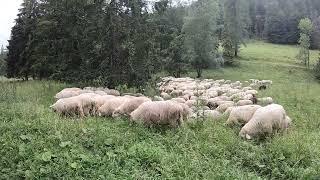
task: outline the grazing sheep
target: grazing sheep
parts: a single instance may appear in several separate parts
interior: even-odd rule
[[[223,95],[222,95],[217,98],[219,98],[224,101],[231,101],[231,98],[227,96]]]
[[[193,113],[191,117],[193,119],[205,119],[216,120],[222,117],[222,114],[219,112],[215,110],[200,110],[196,113]]]
[[[265,85],[260,85],[258,89],[261,90],[266,90],[267,88],[267,86]]]
[[[237,89],[229,89],[227,92],[227,96],[229,96],[229,97],[233,95],[241,92],[241,90]]]
[[[216,91],[210,90],[212,91],[207,91],[206,96],[207,96],[211,98],[219,97],[218,96],[218,92]]]
[[[199,97],[197,100],[197,102],[201,105],[207,105],[208,103],[208,102],[207,98],[202,96],[203,97]]]
[[[182,96],[183,91],[181,90],[174,90],[169,94],[173,97],[177,97]]]
[[[165,90],[166,93],[170,93],[175,90],[174,89],[173,87],[167,87]]]
[[[95,91],[89,90],[82,90],[81,89],[80,94],[92,93],[95,93]]]
[[[104,95],[108,95],[106,92],[99,90],[95,91],[94,92],[94,93],[102,96]]]
[[[178,104],[182,107],[183,111],[182,116],[183,114],[183,120],[187,120],[191,115],[192,113],[192,109],[188,106],[186,104],[180,103]]]
[[[174,101],[180,103],[185,103],[187,101],[185,99],[181,98],[172,98],[171,101]]]
[[[229,117],[230,114],[233,108],[236,108],[234,107],[231,107],[227,108],[227,109],[223,114],[223,116],[228,117]]]
[[[254,90],[249,90],[245,91],[246,94],[249,95],[247,94],[257,95],[258,93],[258,91]]]
[[[248,94],[244,96],[243,99],[244,100],[253,100],[251,99],[255,96],[251,94]]]
[[[155,101],[164,101],[164,99],[162,97],[158,96],[154,96],[153,99]]]
[[[95,104],[96,106],[94,99],[95,98],[98,96],[98,97],[101,96],[94,93],[84,93],[86,94],[82,94],[78,96],[72,98],[74,98],[79,99],[82,105],[82,108],[85,115],[88,116],[95,113]]]
[[[62,90],[64,91],[81,91],[83,89],[74,87],[72,88],[66,88]]]
[[[265,97],[263,98],[258,98],[257,100],[259,104],[267,105],[272,104],[274,103],[273,99],[270,97]]]
[[[59,100],[58,99],[68,98],[80,95],[81,93],[81,89],[77,88],[68,88],[64,89],[55,95],[55,99]]]
[[[237,106],[243,106],[247,105],[251,105],[254,103],[250,100],[241,100],[237,102],[236,105]]]
[[[112,89],[104,89],[104,92],[108,93],[107,94],[107,95],[120,96],[120,92],[116,90]]]
[[[171,99],[171,97],[168,93],[164,92],[163,91],[160,95],[162,98],[166,100]]]
[[[84,87],[83,90],[94,91],[97,89],[93,87]]]
[[[212,120],[216,120],[220,118],[221,118],[222,114],[218,111],[214,110],[205,110],[204,113],[205,117]]]
[[[254,103],[252,104],[257,104],[258,103],[258,99],[257,99],[256,95],[252,95],[252,98],[250,100]]]
[[[155,102],[146,102],[141,105],[134,111],[130,114],[131,119],[130,120],[134,122],[141,122],[145,125],[149,127],[160,125],[168,125],[171,127],[179,127],[183,122],[183,108],[175,102],[169,101],[157,101]]]
[[[128,99],[122,104],[113,112],[112,117],[117,117],[123,115],[127,116],[131,114],[130,113],[137,109],[140,105],[146,102],[148,102],[152,100],[146,97],[133,97],[135,98],[130,98]]]
[[[262,107],[258,109],[250,120],[241,130],[239,134],[240,137],[245,138],[250,140],[250,139],[266,135],[271,135],[272,133],[280,131],[280,132],[285,130],[289,127],[291,123],[291,119],[290,118],[286,116],[286,113],[284,109],[281,105],[276,104],[272,104],[265,107]]]
[[[262,107],[258,105],[246,105],[244,106],[234,107],[231,109],[229,117],[226,123],[228,125],[242,124],[246,124],[251,119],[253,115],[256,111],[258,109]],[[230,109],[226,110],[229,111],[229,110]]]
[[[252,90],[252,87],[244,87],[243,90],[245,92],[249,90]]]
[[[246,95],[247,94],[243,92],[239,92],[239,93],[234,94],[230,97],[232,101],[233,100],[239,100],[244,99],[244,98]]]
[[[98,109],[98,114],[100,117],[103,116],[107,117],[112,115],[115,110],[129,99],[128,97],[116,97],[111,99],[106,102],[105,103],[105,104]]]
[[[191,95],[190,100],[196,100],[199,99],[195,96],[192,96]]]
[[[190,107],[197,105],[197,101],[195,100],[189,100],[185,102],[186,105]]]
[[[218,101],[216,102],[217,106],[219,106],[223,104],[230,103],[234,104],[234,102],[232,101]]]
[[[95,102],[97,107],[101,107],[104,103],[111,99],[116,97],[117,96],[109,95],[106,95],[102,96],[97,96],[93,97],[93,99]]]
[[[261,83],[262,84],[266,86],[269,86],[273,84],[274,83],[270,80],[262,80]]]
[[[191,108],[193,112],[199,111],[200,110],[204,111],[205,110],[209,110],[211,109],[207,106],[192,106]]]
[[[224,113],[229,107],[233,107],[235,105],[234,102],[227,102],[229,103],[224,103],[218,106],[218,107],[215,109],[221,113]]]
[[[233,103],[233,101],[227,101],[221,100],[218,96],[217,98],[213,98],[208,100],[207,106],[211,109],[215,109],[220,105],[224,103]]]
[[[83,111],[82,105],[81,101],[77,98],[71,98],[73,97],[69,98],[59,99],[56,103],[49,107],[52,108],[54,112],[58,113],[59,115],[70,116],[79,115],[80,117],[84,117],[85,115]]]
[[[191,96],[192,95],[186,94],[180,97],[182,98],[186,101],[190,100]]]

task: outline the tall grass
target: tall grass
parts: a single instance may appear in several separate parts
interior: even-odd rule
[[[178,129],[149,129],[139,125],[131,124],[125,119],[92,118],[80,119],[71,119],[59,117],[48,108],[54,101],[53,96],[57,92],[68,85],[50,81],[8,82],[0,82],[0,179],[20,179],[24,178],[33,179],[59,178],[74,179],[313,179],[320,179],[320,107],[320,86],[305,69],[291,65],[296,65],[294,61],[280,60],[285,61],[288,65],[272,63],[259,59],[259,54],[251,55],[252,47],[260,52],[272,52],[269,48],[275,46],[269,44],[254,47],[249,44],[248,48],[241,51],[240,66],[217,71],[211,70],[204,72],[205,77],[217,79],[222,78],[234,80],[247,80],[251,78],[270,79],[275,83],[271,88],[261,93],[260,96],[270,96],[285,107],[294,124],[290,131],[284,135],[277,135],[264,141],[244,141],[238,137],[239,128],[229,128],[224,125],[224,120],[214,122],[209,120],[202,122],[188,124]],[[285,53],[288,46],[276,46]],[[247,60],[254,61],[259,63],[252,63]],[[264,53],[261,57],[269,56]]]

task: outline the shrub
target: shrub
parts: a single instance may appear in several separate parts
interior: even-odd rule
[[[317,63],[315,67],[314,68],[314,72],[316,79],[320,80],[320,55],[319,53],[319,58]]]

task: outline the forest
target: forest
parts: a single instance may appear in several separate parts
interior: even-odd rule
[[[10,78],[37,79],[51,79],[66,82],[80,82],[84,84],[99,85],[114,87],[122,84],[139,87],[143,85],[156,73],[165,71],[176,77],[180,77],[183,73],[196,70],[198,78],[202,76],[202,70],[210,68],[221,68],[234,65],[241,45],[245,45],[248,39],[258,39],[279,44],[299,44],[300,32],[298,25],[301,19],[307,18],[311,21],[313,29],[308,36],[310,49],[320,49],[320,0],[270,0],[266,1],[254,0],[201,0],[188,2],[184,1],[180,2],[165,0],[155,2],[142,0],[64,0],[60,1],[50,0],[25,0],[19,13],[9,41],[6,63],[6,72],[1,67],[1,72]]]

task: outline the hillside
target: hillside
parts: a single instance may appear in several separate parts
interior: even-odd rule
[[[49,81],[11,82],[0,82],[0,177],[6,179],[31,178],[39,179],[48,178],[91,179],[313,179],[320,178],[320,117],[320,84],[313,78],[311,73],[295,61],[296,46],[288,46],[276,45],[260,42],[251,42],[241,49],[238,66],[217,70],[208,70],[203,73],[205,78],[239,80],[244,81],[252,78],[261,79],[269,79],[273,81],[273,86],[260,95],[274,97],[276,102],[284,106],[294,123],[288,134],[276,136],[261,142],[245,141],[238,137],[239,129],[226,128],[224,121],[214,122],[208,121],[185,125],[179,129],[149,129],[138,125],[130,124],[125,118],[116,120],[100,118],[74,119],[62,118],[53,113],[48,107],[54,102],[53,96],[56,92],[70,85]],[[312,59],[316,59],[317,52],[312,50]],[[189,76],[196,76],[192,72]]]

